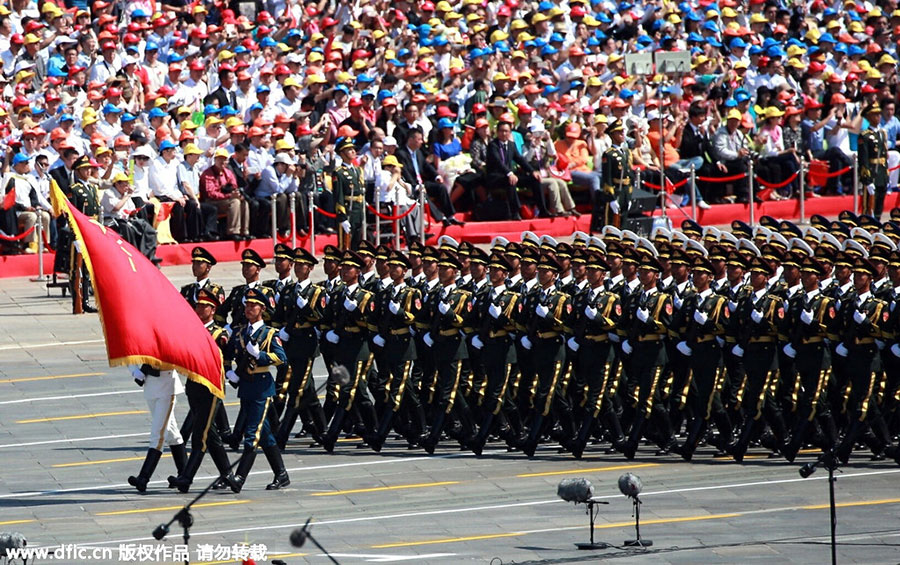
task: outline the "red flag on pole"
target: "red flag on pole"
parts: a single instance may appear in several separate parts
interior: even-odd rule
[[[80,241],[85,264],[88,268],[96,299],[101,323],[104,332],[110,366],[148,363],[167,370],[176,370],[206,387],[216,396],[224,398],[223,362],[220,350],[194,311],[168,279],[146,258],[113,230],[86,216],[71,205],[55,182],[51,182],[51,196],[56,213],[66,213],[76,238]]]
[[[6,194],[0,206],[5,211],[11,209],[15,205],[16,197],[15,187],[13,185]]]

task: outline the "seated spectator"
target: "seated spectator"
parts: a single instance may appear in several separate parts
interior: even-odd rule
[[[712,157],[720,175],[727,176],[747,173],[750,153],[746,147],[745,138],[739,127],[743,118],[739,110],[731,109],[726,116],[726,124],[719,127],[712,139]],[[746,176],[733,182],[735,198],[738,203],[749,203],[749,193]],[[718,184],[717,192],[712,200],[714,203],[723,201],[724,193],[723,194],[724,184]]]
[[[770,106],[764,112],[762,125],[756,135],[755,140],[759,148],[759,176],[770,183],[777,184],[782,182],[799,170],[799,159],[794,148],[785,146],[784,131],[779,123],[785,112],[774,106]],[[799,189],[799,181],[795,179],[792,183],[772,191],[770,198],[774,200],[782,200],[789,197]]]
[[[540,183],[550,217],[566,216],[580,216],[568,188],[568,181],[572,179],[570,172],[566,167],[558,168],[558,158],[550,134],[542,124],[538,123],[531,126],[530,131],[526,133],[525,138],[527,142],[523,156],[529,162],[533,169],[540,172]]]
[[[33,254],[38,252],[38,237],[37,230],[43,230],[45,237],[49,236],[49,229],[51,205],[40,192],[33,176],[29,174],[31,170],[31,159],[23,153],[16,153],[11,159],[12,171],[6,175],[3,183],[4,189],[2,194],[7,195],[12,191],[16,194],[13,206],[6,211],[8,217],[0,223],[0,228],[9,236],[25,233],[34,228],[32,232],[22,240],[25,253]]]
[[[596,193],[600,191],[602,182],[602,176],[599,171],[592,170],[593,159],[589,152],[587,142],[582,139],[582,129],[580,124],[574,122],[566,125],[563,139],[558,140],[555,145],[556,153],[567,161],[573,184],[577,186],[589,188],[592,200]]]
[[[214,155],[213,165],[201,174],[200,181],[201,200],[213,204],[216,208],[218,215],[226,214],[227,227],[225,232],[229,238],[235,241],[249,241],[251,238],[249,234],[250,224],[250,209],[243,195],[237,185],[237,180],[230,168],[226,164],[230,155],[223,149],[217,149]]]
[[[286,237],[291,233],[289,199],[289,195],[298,191],[299,184],[296,174],[296,166],[292,157],[284,152],[280,152],[275,157],[273,164],[265,167],[254,197],[259,203],[261,215],[260,222],[266,225],[271,225],[271,199],[275,198],[276,229],[281,237]]]
[[[397,149],[395,156],[403,166],[401,170],[405,181],[417,187],[423,186],[431,204],[430,209],[431,215],[446,226],[453,225],[459,225],[463,223],[453,217],[456,211],[450,199],[449,193],[443,184],[443,179],[439,174],[436,168],[427,160],[422,147],[424,140],[424,132],[416,126],[406,131],[406,142],[404,146]]]
[[[512,140],[512,120],[501,119],[497,127],[497,137],[489,143],[487,150],[485,184],[489,201],[484,203],[493,210],[495,220],[504,219],[521,220],[521,206],[518,194],[518,188],[529,189],[535,194],[540,194],[540,173],[534,170],[525,158],[520,154]]]
[[[396,206],[394,216],[405,213],[417,203],[414,197],[414,187],[402,179],[402,165],[394,155],[388,155],[384,159],[376,181],[376,188],[380,193],[381,201],[390,205]],[[400,220],[401,228],[405,234],[407,245],[412,241],[421,240],[421,235],[418,229],[421,210],[415,209]]]
[[[125,173],[119,173],[112,180],[111,187],[103,191],[100,202],[103,216],[103,224],[113,229],[150,260],[154,259],[157,246],[157,233],[151,224],[136,215],[137,209],[131,197],[134,189]]]

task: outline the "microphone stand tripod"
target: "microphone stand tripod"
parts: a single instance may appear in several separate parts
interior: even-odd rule
[[[836,481],[835,472],[839,470],[839,463],[833,448],[822,455],[814,462],[803,465],[799,471],[801,477],[807,478],[814,473],[818,466],[823,466],[828,472],[830,515],[831,561],[832,565],[837,565],[836,546],[836,527],[837,523],[836,512],[836,502],[834,485]]]
[[[190,512],[191,507],[200,500],[207,495],[210,490],[216,485],[221,477],[217,477],[209,485],[182,508],[166,523],[158,525],[152,532],[153,537],[157,540],[161,540],[169,534],[172,524],[177,521],[183,529],[183,539],[186,546],[189,544],[190,534],[190,528],[194,522],[192,514]],[[229,465],[229,473],[239,463],[240,458]],[[189,551],[187,557],[184,561],[185,565],[189,565]]]
[[[307,539],[311,540],[316,547],[333,563],[337,565],[341,564],[333,557],[330,554],[315,538],[311,533],[309,525],[312,518],[310,517],[299,531],[295,531],[292,535],[291,543],[297,547],[302,547]]]
[[[591,550],[608,549],[610,544],[603,542],[595,543],[594,537],[595,521],[596,518],[599,514],[599,509],[595,509],[595,506],[601,504],[609,504],[609,502],[591,499],[586,501],[587,509],[587,513],[589,514],[590,526],[590,543],[580,542],[575,543],[576,547],[581,550]]]
[[[636,539],[632,540],[626,540],[623,545],[630,547],[649,547],[654,544],[651,540],[646,540],[641,538],[639,526],[640,516],[640,509],[642,502],[638,496],[633,496],[633,501],[634,515],[636,519],[635,527],[636,529]]]

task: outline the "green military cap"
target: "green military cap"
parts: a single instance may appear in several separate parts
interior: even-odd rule
[[[197,292],[197,303],[210,305],[218,309],[226,300],[224,290],[220,285],[213,283],[208,284]]]
[[[863,115],[875,114],[876,113],[881,113],[881,109],[880,105],[876,102],[869,106],[863,111]]]
[[[375,259],[384,261],[387,260],[391,250],[387,246],[382,244],[377,247],[375,251]]]
[[[838,220],[852,227],[857,227],[859,224],[859,219],[857,215],[851,211],[845,210],[840,212],[838,216]]]
[[[685,250],[676,248],[671,250],[671,252],[668,261],[670,265],[691,265],[694,261],[690,255],[703,257],[703,254],[695,253],[690,254]]]
[[[508,256],[516,258],[522,260],[523,250],[521,245],[515,242],[508,242],[506,245],[504,250],[494,249],[494,252],[504,252]]]
[[[85,155],[78,158],[75,162],[73,166],[73,170],[86,167],[91,167],[91,160],[89,156]]]
[[[800,227],[793,223],[787,220],[783,220],[779,225],[778,232],[786,238],[794,238],[792,237],[802,238],[804,234]]]
[[[877,270],[875,266],[870,259],[863,257],[858,257],[854,259],[853,267],[853,271],[856,272],[869,274],[871,276],[876,276]]]
[[[512,270],[512,267],[508,260],[504,257],[502,253],[495,252],[491,254],[488,263],[488,268],[493,269],[500,269],[508,272]]]
[[[773,276],[775,272],[767,261],[764,260],[760,257],[753,257],[750,262],[748,267],[750,272],[760,272],[764,273],[768,277]]]
[[[793,267],[800,268],[804,259],[807,255],[791,251],[785,255],[783,260],[781,262],[782,267]]]
[[[489,257],[488,253],[484,250],[480,248],[472,246],[469,252],[469,257],[470,263],[482,264],[486,265],[488,263]]]
[[[248,288],[244,294],[243,300],[245,304],[250,303],[256,303],[268,308],[274,307],[274,297],[268,295],[260,288]]]
[[[800,268],[801,272],[813,273],[821,277],[825,275],[825,269],[821,262],[813,256],[805,256],[800,263]]]
[[[900,240],[900,223],[892,220],[885,223],[882,229],[882,233],[888,237],[896,243]]]
[[[810,219],[810,225],[817,228],[821,230],[827,230],[830,224],[830,220],[824,216],[820,214],[814,214]]]
[[[409,243],[408,248],[408,256],[412,257],[415,256],[421,257],[423,253],[424,246],[419,240],[414,240]]]
[[[574,250],[573,246],[567,243],[563,242],[559,242],[556,247],[556,256],[561,259],[571,259]]]
[[[365,261],[361,254],[352,250],[345,250],[341,258],[341,265],[353,267],[361,269],[365,266]]]
[[[462,268],[462,266],[459,260],[454,252],[447,250],[442,250],[439,257],[438,262],[438,267],[446,267],[453,268],[458,270]]]
[[[673,248],[670,242],[666,239],[662,239],[653,243],[656,248],[658,253],[659,258],[664,261],[668,261],[672,253]]]
[[[752,237],[752,229],[750,225],[740,220],[734,220],[731,224],[731,233],[739,238],[743,237],[748,239]]]
[[[375,257],[376,249],[372,243],[367,240],[363,239],[359,244],[357,251],[358,255],[364,256]]]
[[[256,265],[260,268],[265,268],[266,264],[260,255],[256,251],[251,248],[246,248],[242,253],[241,263],[247,263]]]
[[[211,265],[216,265],[217,261],[213,255],[209,251],[203,247],[197,246],[192,249],[191,255],[192,261],[196,261],[209,263]]]
[[[834,267],[840,266],[845,267],[852,268],[853,262],[854,257],[842,250],[838,250],[834,255]]]
[[[340,153],[348,149],[356,149],[353,139],[349,137],[344,137],[338,144],[336,150]]]
[[[641,256],[638,252],[634,247],[622,245],[621,247],[622,261],[623,263],[627,263],[637,265],[640,263]],[[612,257],[612,254],[608,251],[607,255]]]
[[[433,246],[426,246],[422,253],[422,260],[424,261],[437,262],[439,258],[439,252],[437,248]]]
[[[714,273],[712,262],[707,257],[701,256],[695,256],[691,264],[692,272],[704,272],[710,274]]]
[[[573,264],[587,264],[588,258],[591,251],[587,249],[583,248],[575,248],[572,254],[570,261]]]
[[[538,263],[540,259],[540,252],[538,249],[531,247],[523,247],[521,253],[521,263]]]
[[[623,120],[616,119],[612,121],[607,128],[607,134],[610,134],[618,132],[624,132],[624,125]]]
[[[311,265],[315,265],[318,264],[318,261],[314,255],[306,249],[302,247],[298,247],[293,250],[293,259],[295,263],[303,263]]]
[[[639,252],[640,257],[639,264],[639,269],[649,270],[659,272],[663,270],[663,268],[658,258],[648,251]]]
[[[681,225],[681,232],[690,237],[700,237],[703,233],[703,229],[701,225],[695,221],[690,219],[685,219]]]
[[[760,250],[762,257],[767,260],[772,260],[782,262],[785,258],[785,252],[777,246],[770,243],[762,246]]]
[[[719,245],[713,245],[708,251],[708,258],[712,261],[728,261],[732,254],[739,255],[735,252],[730,252],[726,247]]]
[[[284,259],[293,260],[293,251],[290,246],[283,243],[279,243],[275,245],[274,252],[274,259]]]
[[[889,217],[890,215],[891,220],[900,220],[900,207],[896,207],[890,210]]]
[[[835,220],[830,223],[828,230],[830,233],[837,237],[849,238],[851,226],[848,224],[840,220]]]
[[[775,231],[779,230],[780,226],[780,222],[773,217],[768,215],[764,215],[758,221],[759,225],[763,226]]]
[[[900,252],[896,250],[890,252],[888,263],[889,267],[896,268],[900,268]]]
[[[462,256],[467,256],[471,255],[472,250],[476,248],[468,241],[464,241],[459,244],[457,252],[459,256],[464,257]]]
[[[386,265],[397,265],[402,266],[407,269],[411,268],[411,264],[406,256],[401,252],[397,250],[390,250],[386,260]]]
[[[606,242],[605,241],[606,249],[605,253],[607,257],[615,257],[624,258],[625,250],[626,248],[620,243],[616,241],[610,241]]]
[[[604,259],[600,253],[594,252],[588,252],[587,255],[586,267],[589,269],[608,271],[610,270],[610,266]]]
[[[747,269],[748,264],[744,256],[736,251],[730,251],[724,259],[727,266],[734,266],[739,267],[743,269]],[[711,261],[717,259],[711,251],[709,258]]]
[[[835,260],[835,248],[828,246],[824,245],[820,245],[815,249],[814,257],[818,260],[823,264],[834,264]]]
[[[329,244],[325,246],[323,250],[324,254],[324,260],[329,261],[340,261],[342,254],[341,250],[337,247]]]
[[[870,232],[878,231],[882,229],[882,223],[873,216],[869,215],[860,215],[858,223],[859,227],[863,228]]]
[[[888,263],[891,250],[885,247],[873,246],[870,250],[869,255],[869,259],[873,262],[879,262]]]
[[[540,256],[538,263],[538,269],[543,269],[552,271],[557,273],[561,270],[561,266],[553,254],[549,253],[545,253]]]

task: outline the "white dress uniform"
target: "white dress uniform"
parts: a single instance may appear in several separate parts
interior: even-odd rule
[[[151,416],[151,423],[149,443],[151,449],[162,451],[164,438],[168,445],[181,445],[183,441],[177,421],[174,414],[177,395],[184,393],[184,387],[177,372],[170,370],[162,370],[159,377],[147,375],[143,385],[144,394]]]

